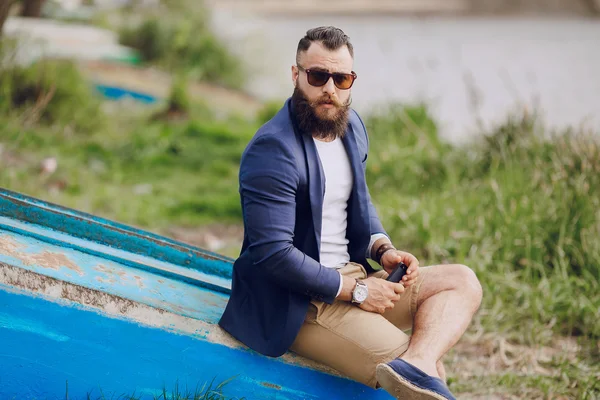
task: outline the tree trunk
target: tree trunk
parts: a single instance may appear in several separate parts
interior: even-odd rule
[[[15,0],[0,0],[0,37],[2,36],[3,28],[3,26],[9,14],[9,12],[14,1]]]
[[[41,15],[42,7],[45,1],[46,0],[23,0],[23,7],[21,13],[22,16],[25,17],[39,18]]]

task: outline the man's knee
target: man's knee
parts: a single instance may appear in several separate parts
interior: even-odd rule
[[[458,264],[454,264],[452,267],[452,280],[454,283],[454,290],[457,290],[472,299],[474,306],[478,308],[481,302],[483,293],[481,285],[474,271],[466,265]]]
[[[431,267],[427,274],[427,278],[424,283],[426,283],[422,288],[419,295],[419,304],[435,294],[445,291],[452,290],[458,291],[464,296],[468,297],[471,301],[474,307],[478,308],[482,299],[482,287],[474,271],[466,265],[458,264],[450,264],[446,265],[439,265]]]

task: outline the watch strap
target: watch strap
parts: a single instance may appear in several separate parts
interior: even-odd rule
[[[390,243],[385,243],[381,245],[380,245],[377,250],[375,256],[375,260],[380,266],[381,264],[381,259],[384,253],[390,250],[396,250],[396,248]]]

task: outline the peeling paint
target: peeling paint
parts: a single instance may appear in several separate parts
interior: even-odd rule
[[[32,229],[34,225],[42,226],[55,233],[62,233],[96,244],[106,245],[114,249],[123,250],[137,256],[131,259],[144,263],[147,257],[185,267],[190,270],[199,270],[212,275],[231,279],[231,270],[234,259],[148,232],[88,214],[63,207],[0,188],[0,217],[5,216],[28,224],[20,228]]]
[[[135,275],[134,278],[136,281],[137,286],[142,289],[145,287],[143,281],[143,279],[139,276]]]
[[[107,279],[103,277],[99,276],[98,276],[94,279],[97,281],[101,283],[103,283],[109,285],[116,283],[116,279],[112,278],[111,279]]]
[[[61,267],[65,267],[76,272],[81,276],[85,275],[84,274],[80,267],[63,254],[44,251],[43,253],[30,255],[29,254],[28,258],[39,265],[43,267],[49,268],[57,270]]]
[[[92,265],[88,265],[93,275],[97,272],[105,271],[109,273],[116,274],[124,278],[122,265],[151,273],[164,278],[182,281],[226,294],[230,293],[231,281],[222,277],[211,274],[200,269],[169,263],[153,258],[149,254],[144,257],[139,256],[135,257],[130,253],[93,242],[87,241],[58,232],[41,227],[6,218],[1,216],[3,211],[0,207],[0,230],[6,229],[11,236],[25,239],[27,248],[21,252],[26,254],[20,257],[22,262],[30,266],[36,266],[25,256],[53,248],[55,252],[76,255],[75,262],[81,267],[81,254],[88,254],[98,260]],[[0,205],[2,204],[2,192],[0,188]],[[9,249],[5,254],[9,253],[18,256]]]
[[[64,254],[45,251],[40,252],[42,253],[28,253],[25,245],[18,242],[12,237],[5,235],[0,235],[0,251],[5,254],[21,260],[21,261],[27,265],[39,265],[40,267],[58,270],[62,267],[66,267],[66,268],[76,272],[82,277],[84,274],[81,268]]]
[[[19,243],[14,239],[10,236],[4,234],[0,234],[0,250],[5,253],[8,254],[12,254],[16,253],[16,251],[24,247],[24,246]]]
[[[109,273],[113,273],[113,270],[109,268],[102,264],[96,265],[93,269],[100,272]]]
[[[100,311],[105,312],[114,316],[132,318],[153,326],[160,326],[160,318],[157,319],[156,312],[164,313],[163,311],[136,303],[131,300],[108,294],[101,291],[93,290],[72,284],[5,264],[0,262],[0,284],[5,284],[55,298],[72,301],[79,304],[96,308]],[[146,311],[131,313],[133,309]],[[178,327],[183,329],[181,324],[174,324]]]
[[[5,251],[0,251],[0,261],[24,269],[61,280],[65,280],[80,286],[102,291],[190,317],[204,320],[211,323],[216,323],[220,317],[227,301],[227,297],[221,293],[210,291],[203,287],[178,281],[176,276],[169,278],[154,274],[148,271],[140,270],[68,248],[61,248],[53,244],[11,233],[3,234]],[[65,253],[65,257],[77,265],[84,274],[75,273],[70,277],[71,269],[64,267],[58,269],[48,268],[48,264],[56,266],[64,261],[57,262],[55,257],[50,257],[50,264],[46,258],[43,267],[38,259],[26,257],[22,255],[47,253],[60,254],[62,249]],[[163,284],[157,283],[157,278],[164,280]]]

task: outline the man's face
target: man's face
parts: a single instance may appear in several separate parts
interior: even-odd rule
[[[307,126],[319,131],[319,125],[328,130],[344,130],[351,96],[351,89],[341,89],[335,86],[332,77],[322,86],[314,86],[309,83],[306,70],[351,74],[354,62],[347,47],[343,46],[336,50],[328,50],[319,42],[313,42],[306,52],[300,54],[298,66],[292,66],[292,79],[296,88],[296,96],[300,95],[307,100],[307,105],[310,109],[302,114]],[[339,132],[311,132],[320,136],[330,136],[326,133],[334,133],[334,138]]]
[[[342,90],[336,87],[332,79],[329,79],[325,85],[319,87],[313,86],[308,83],[306,69],[311,70],[325,71],[332,73],[342,73],[351,74],[353,67],[353,59],[345,45],[334,51],[326,49],[320,42],[313,42],[307,51],[300,54],[299,65],[301,69],[296,66],[292,66],[292,77],[295,87],[301,90],[305,97],[314,107],[314,112],[318,118],[325,120],[331,120],[339,118],[339,114],[347,111],[343,106],[350,102],[351,93],[351,89]]]

